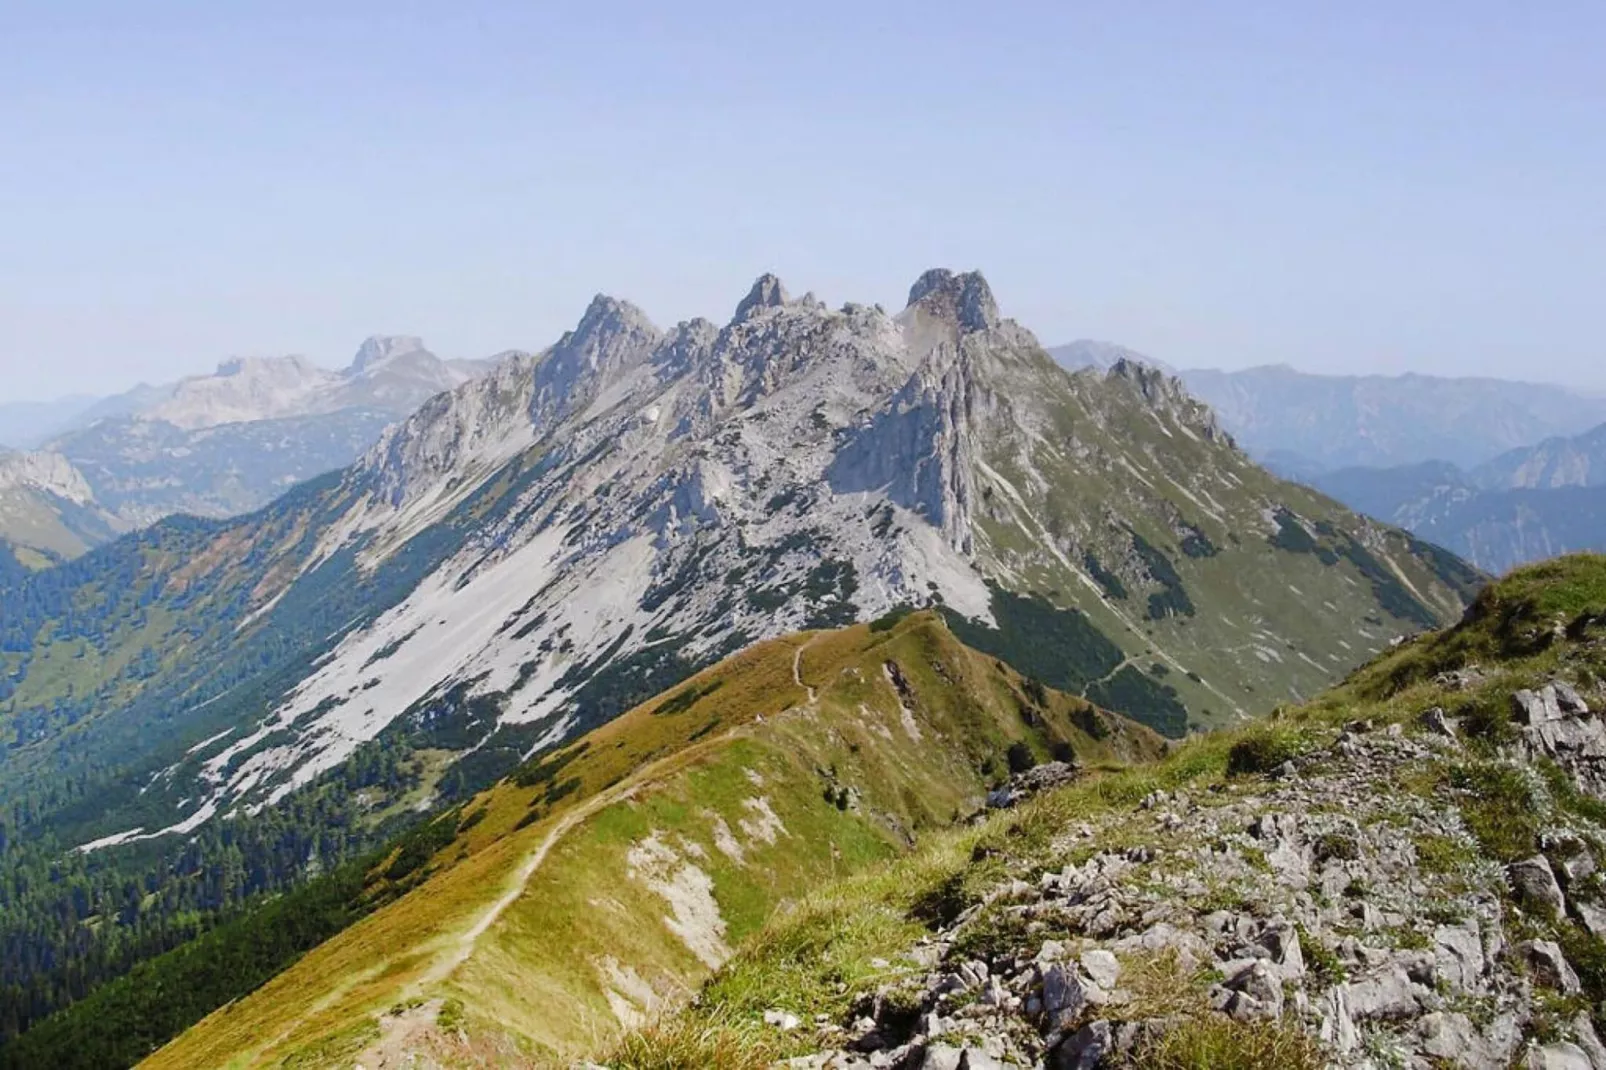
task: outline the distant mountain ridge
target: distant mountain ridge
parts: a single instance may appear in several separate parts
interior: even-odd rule
[[[50,401],[24,401],[0,403],[0,449],[19,451],[32,450],[79,419],[100,400],[93,395],[82,394],[66,396]]]
[[[387,425],[408,415],[429,398],[483,374],[511,353],[481,361],[442,360],[412,336],[374,336],[364,342],[346,369],[332,372],[299,357],[244,357],[223,361],[214,372],[159,386],[145,386],[77,408],[68,427],[43,444],[40,455],[61,459],[91,496],[79,503],[105,522],[97,525],[48,516],[59,497],[33,497],[27,510],[0,511],[0,538],[36,550],[49,549],[49,561],[72,557],[120,532],[147,525],[176,512],[205,517],[231,517],[263,507],[295,484],[350,464],[374,443]],[[40,530],[72,528],[74,536],[40,535]]]
[[[1319,472],[1348,467],[1389,467],[1444,460],[1467,469],[1548,438],[1573,436],[1606,422],[1606,396],[1545,384],[1482,378],[1449,378],[1417,374],[1350,376],[1304,373],[1282,364],[1231,371],[1195,368],[1174,372],[1192,393],[1214,409],[1222,423],[1247,451],[1289,477],[1305,479]],[[1167,364],[1113,343],[1083,340],[1049,350],[1066,367],[1107,367],[1119,358],[1168,370]]]
[[[1451,379],[1414,374],[1354,377],[1310,375],[1282,365],[1235,372],[1192,370],[1181,373],[1191,391],[1213,407],[1246,448],[1257,454],[1282,451],[1310,459],[1325,467],[1386,466],[1441,459],[1464,467],[1476,466],[1508,450],[1529,446],[1549,436],[1576,434],[1606,421],[1606,399],[1586,396],[1559,386],[1478,378]]]
[[[1178,376],[1179,372],[1170,365],[1124,346],[1111,342],[1088,339],[1082,339],[1060,346],[1050,347],[1046,350],[1058,363],[1071,370],[1086,368],[1109,370],[1118,362],[1125,361],[1157,368],[1169,375]]]
[[[1314,486],[1356,510],[1401,526],[1498,575],[1523,563],[1567,552],[1606,548],[1606,397],[1544,384],[1417,375],[1345,377],[1300,373],[1284,365],[1230,372],[1200,368],[1177,373],[1191,392],[1212,407],[1222,424],[1256,459],[1283,477]],[[1159,368],[1160,363],[1112,343],[1083,341],[1049,350],[1066,367],[1104,367],[1121,359]]]
[[[420,338],[408,336],[374,336],[364,341],[348,368],[338,372],[323,369],[298,356],[233,358],[220,364],[213,375],[190,377],[156,391],[164,397],[152,403],[145,392],[131,411],[142,420],[166,422],[188,432],[227,424],[326,414],[346,409],[375,409],[405,416],[430,396],[453,388],[485,369],[482,362],[444,361],[426,349]]]
[[[1442,461],[1395,468],[1350,468],[1319,474],[1309,482],[1358,510],[1402,526],[1465,557],[1486,570],[1501,573],[1528,562],[1564,553],[1606,549],[1606,428],[1606,423],[1579,436],[1549,438],[1535,446],[1510,451],[1468,471]]]

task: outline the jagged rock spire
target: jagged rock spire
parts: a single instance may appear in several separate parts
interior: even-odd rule
[[[935,315],[953,322],[965,331],[982,331],[997,327],[1000,321],[997,303],[985,278],[977,271],[957,273],[941,268],[925,271],[911,288],[908,301],[909,308],[918,306]]]
[[[738,323],[743,322],[758,310],[786,305],[789,299],[781,280],[773,274],[765,273],[755,281],[747,296],[737,306],[733,322]]]

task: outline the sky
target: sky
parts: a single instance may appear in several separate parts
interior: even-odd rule
[[[663,326],[700,314],[724,321],[758,273],[775,270],[794,292],[901,307],[909,285],[928,266],[983,270],[1004,310],[1051,344],[1083,337],[1113,340],[1180,367],[1288,363],[1308,371],[1485,374],[1606,387],[1606,63],[1606,6],[1597,0],[1352,2],[856,2],[502,3],[0,0],[0,401],[115,390],[205,371],[231,355],[298,353],[340,367],[369,333],[419,334],[441,356],[472,357],[551,343],[600,291],[633,300]]]

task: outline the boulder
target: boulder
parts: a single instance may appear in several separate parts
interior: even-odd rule
[[[1234,1019],[1248,1021],[1280,1018],[1284,1008],[1284,994],[1280,977],[1274,967],[1265,960],[1255,959],[1239,970],[1212,993],[1212,1001]]]
[[[1421,1052],[1448,1065],[1467,1070],[1507,1070],[1510,1064],[1510,1052],[1480,1033],[1469,1018],[1460,1013],[1437,1011],[1423,1016],[1416,1024],[1416,1032]]]
[[[1056,962],[1043,970],[1043,1007],[1050,1019],[1053,1028],[1063,1030],[1073,1024],[1090,1002],[1089,986],[1080,977],[1073,966]]]
[[[1513,952],[1519,961],[1523,963],[1537,982],[1568,995],[1574,995],[1581,991],[1581,982],[1556,943],[1545,940],[1529,940],[1515,945]]]
[[[1570,845],[1570,852],[1556,861],[1553,866],[1553,870],[1564,888],[1571,888],[1578,882],[1592,875],[1596,870],[1595,859],[1587,847]]]
[[[1300,979],[1305,974],[1305,965],[1297,929],[1280,916],[1272,920],[1257,942],[1268,951],[1270,960],[1280,978],[1291,981]]]
[[[1566,913],[1565,899],[1549,863],[1541,854],[1509,865],[1506,873],[1519,900],[1530,906],[1537,906],[1554,912],[1559,915]]]
[[[1094,1070],[1101,1065],[1114,1047],[1113,1029],[1108,1021],[1100,1020],[1089,1023],[1054,1049],[1047,1065],[1054,1070]]]
[[[1482,938],[1477,921],[1471,919],[1455,926],[1439,926],[1433,936],[1436,978],[1459,990],[1470,991],[1480,988],[1485,967]]]
[[[1397,967],[1371,977],[1342,986],[1351,1017],[1358,1020],[1391,1020],[1411,1017],[1419,1011],[1415,987],[1404,969]]]
[[[978,1048],[966,1048],[963,1054],[959,1066],[959,1070],[1018,1070],[1015,1065],[995,1058]]]
[[[1563,713],[1570,716],[1586,716],[1591,712],[1589,707],[1582,697],[1571,685],[1559,681],[1552,685],[1555,692],[1558,706]]]
[[[1595,1070],[1587,1054],[1575,1044],[1565,1041],[1560,1041],[1530,1050],[1523,1064],[1528,1070]]]
[[[1572,1020],[1573,1042],[1584,1051],[1596,1069],[1606,1068],[1606,1044],[1603,1044],[1595,1030],[1588,1013],[1580,1013]]]
[[[1423,728],[1431,734],[1450,739],[1455,738],[1455,730],[1442,707],[1435,706],[1425,711],[1420,718],[1420,722]]]
[[[1590,903],[1574,900],[1571,905],[1573,912],[1589,933],[1598,938],[1606,938],[1606,909]]]
[[[1080,958],[1080,962],[1088,977],[1098,986],[1107,990],[1112,990],[1116,987],[1121,971],[1120,963],[1114,954],[1107,950],[1094,948],[1084,952]]]

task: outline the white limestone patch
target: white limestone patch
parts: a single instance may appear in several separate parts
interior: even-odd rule
[[[621,963],[610,955],[594,961],[609,1006],[615,1017],[625,1029],[635,1029],[651,1020],[664,1005],[664,998],[630,965]]]
[[[729,825],[719,813],[709,812],[715,848],[738,864],[745,864],[744,849],[733,833]]]
[[[692,954],[710,969],[716,969],[730,957],[731,950],[725,939],[727,928],[713,894],[714,883],[707,873],[684,859],[654,831],[629,849],[627,856],[628,875],[668,902],[670,913],[662,919],[667,928],[676,935]]]
[[[476,656],[492,644],[505,620],[549,579],[562,553],[562,532],[551,528],[493,566],[459,586],[460,569],[441,569],[424,580],[410,596],[371,626],[348,636],[259,728],[205,762],[206,776],[229,796],[240,797],[283,768],[293,770],[267,797],[270,804],[339,763],[408,708],[440,687],[443,681],[466,678]],[[295,742],[254,753],[229,774],[229,761],[298,719],[307,717]]]
[[[738,826],[750,841],[772,845],[776,843],[779,836],[789,834],[780,820],[773,810],[767,797],[762,796],[743,800],[742,806],[753,816],[743,818],[738,821]]]

